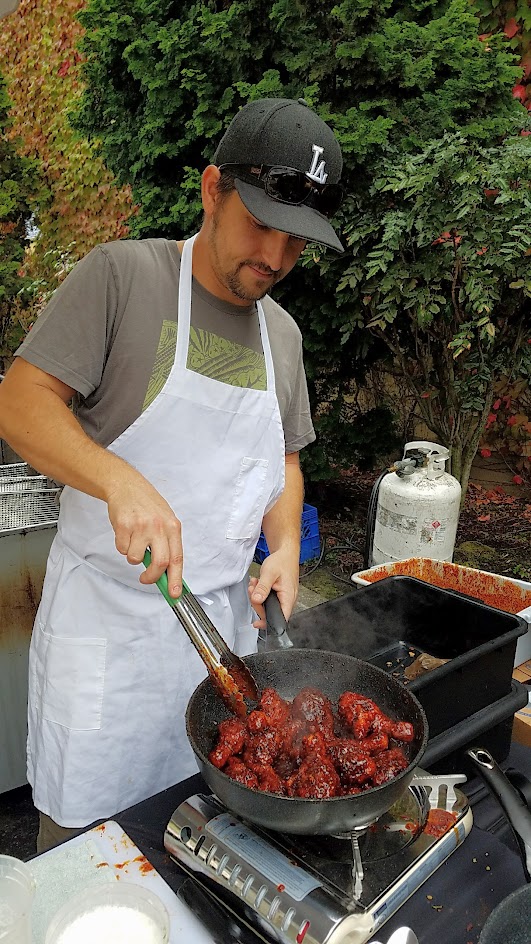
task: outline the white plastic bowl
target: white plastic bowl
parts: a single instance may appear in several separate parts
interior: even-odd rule
[[[6,855],[0,855],[0,943],[5,944],[31,944],[31,929],[30,925],[31,909],[36,886],[33,876],[27,865],[17,858]]]
[[[157,895],[139,885],[118,880],[106,885],[96,884],[70,898],[52,918],[45,937],[45,944],[81,944],[91,941],[97,944],[163,944],[169,942],[170,920],[166,907]]]

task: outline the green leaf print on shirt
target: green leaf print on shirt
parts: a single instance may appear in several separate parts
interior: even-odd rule
[[[187,361],[188,369],[224,383],[236,386],[262,390],[267,390],[267,376],[264,355],[238,343],[218,336],[210,332],[191,326],[190,331],[190,338]],[[177,327],[175,322],[166,320],[162,324],[161,333],[152,371],[142,410],[144,412],[164,387],[174,362],[176,345]]]

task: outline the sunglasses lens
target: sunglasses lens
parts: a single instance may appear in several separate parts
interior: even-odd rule
[[[312,188],[310,183],[302,174],[295,170],[277,167],[273,167],[268,172],[265,179],[265,189],[268,196],[279,201],[295,205],[302,203],[310,193]]]
[[[305,174],[293,169],[278,167],[271,167],[264,179],[266,193],[273,199],[292,205],[300,205],[306,202],[327,217],[333,216],[337,211],[341,203],[343,194],[342,187],[337,184],[326,185],[321,189],[315,188]]]
[[[315,205],[319,212],[328,217],[332,217],[338,210],[342,202],[343,196],[343,188],[338,184],[330,184],[315,196]]]

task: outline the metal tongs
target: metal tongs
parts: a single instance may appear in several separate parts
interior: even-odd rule
[[[245,699],[256,703],[259,697],[257,685],[250,671],[241,658],[232,652],[183,579],[183,592],[176,601],[169,594],[167,575],[165,571],[157,582],[157,586],[184,628],[190,640],[203,660],[216,688],[229,709],[239,717],[243,718],[248,714]],[[144,564],[147,568],[151,562],[151,554],[148,548],[145,553]]]

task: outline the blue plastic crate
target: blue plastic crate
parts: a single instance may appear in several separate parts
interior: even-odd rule
[[[301,519],[301,536],[300,563],[319,557],[320,551],[320,539],[317,508],[308,504],[304,504]],[[261,563],[270,554],[266,539],[262,531],[256,547],[254,558],[254,562]]]

